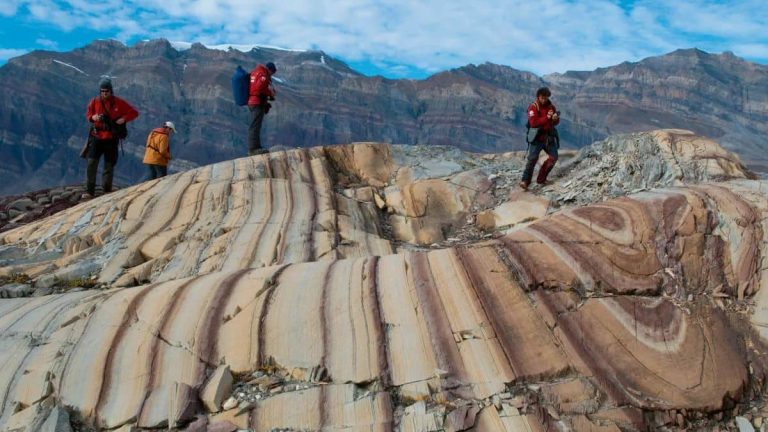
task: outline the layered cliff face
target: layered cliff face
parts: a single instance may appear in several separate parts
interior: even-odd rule
[[[142,177],[141,159],[147,133],[170,118],[181,130],[172,143],[174,158],[170,170],[183,170],[245,155],[248,112],[232,103],[229,79],[237,64],[248,67],[271,60],[278,64],[278,100],[267,118],[263,134],[267,145],[281,148],[304,147],[369,140],[400,144],[453,145],[472,152],[498,152],[524,149],[525,111],[538,87],[549,84],[554,91],[554,100],[564,115],[560,130],[565,147],[580,148],[612,133],[674,127],[714,138],[759,171],[768,171],[763,142],[768,122],[768,68],[726,54],[713,55],[694,50],[677,51],[668,55],[590,72],[576,72],[542,77],[503,66],[488,64],[460,68],[420,80],[394,80],[363,76],[323,53],[256,49],[249,52],[212,50],[198,44],[180,52],[162,39],[127,47],[115,41],[100,41],[68,53],[35,52],[12,60],[0,69],[0,157],[3,161],[0,171],[7,180],[0,193],[18,193],[83,181],[85,164],[76,156],[88,130],[83,114],[89,98],[95,96],[100,75],[113,75],[116,93],[133,103],[143,114],[132,126],[117,173],[120,184],[132,185]]]
[[[2,293],[18,297],[0,300],[0,422],[6,429],[55,430],[53,425],[90,429],[279,430],[482,431],[703,429],[761,423],[768,411],[764,404],[768,330],[768,275],[764,260],[767,186],[714,142],[678,129],[619,136],[565,156],[551,183],[523,193],[513,187],[523,163],[518,153],[475,155],[448,148],[363,143],[286,151],[219,163],[124,189],[1,234]]]

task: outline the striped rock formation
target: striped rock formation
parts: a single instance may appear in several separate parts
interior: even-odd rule
[[[447,149],[417,149],[368,143],[275,153],[218,164],[127,188],[1,235],[4,282],[23,278],[36,295],[0,300],[0,430],[56,430],[56,422],[82,430],[143,430],[165,428],[195,431],[269,430],[316,431],[623,431],[734,428],[737,421],[760,425],[768,410],[764,405],[768,330],[768,266],[762,254],[768,239],[767,182],[750,179],[737,160],[707,141],[676,130],[624,138],[654,142],[661,176],[645,180],[653,189],[581,206],[558,200],[572,178],[565,163],[556,182],[534,194],[509,193],[502,172],[520,170],[520,155],[473,156]],[[510,205],[534,206],[520,219],[473,229],[479,214]],[[685,141],[709,148],[705,155],[671,143]]]

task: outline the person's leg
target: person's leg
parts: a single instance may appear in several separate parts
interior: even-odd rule
[[[158,165],[157,167],[156,165],[156,170],[158,177],[165,177],[167,174],[167,166],[162,166]]]
[[[95,194],[96,180],[96,176],[98,167],[99,159],[89,157],[87,160],[87,170],[86,189],[86,193],[87,193],[93,196]]]
[[[545,150],[548,155],[548,157],[540,169],[537,178],[537,183],[542,184],[546,183],[549,174],[555,165],[558,159],[558,147],[553,141],[545,147]]]
[[[99,161],[103,153],[104,146],[102,140],[94,140],[94,141],[89,150],[87,163],[86,193],[95,196],[96,178]]]
[[[528,152],[526,158],[526,165],[523,174],[521,183],[521,187],[526,188],[530,184],[535,166],[538,160],[541,151],[543,147],[543,143],[534,142],[529,144],[528,148]]]
[[[118,140],[111,140],[109,141],[104,141],[105,146],[104,153],[104,167],[102,179],[102,185],[105,194],[112,191],[114,168],[116,166],[118,158]]]
[[[261,146],[260,133],[264,116],[264,110],[259,104],[254,106],[248,106],[251,113],[251,122],[249,126],[248,147],[249,155],[261,154]]]
[[[144,181],[147,181],[152,180],[156,178],[156,172],[154,168],[154,165],[150,164],[146,164],[145,166],[146,166]]]

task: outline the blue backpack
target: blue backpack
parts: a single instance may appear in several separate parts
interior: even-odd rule
[[[244,106],[248,104],[250,85],[250,72],[245,71],[239,64],[231,80],[234,102],[239,106]]]

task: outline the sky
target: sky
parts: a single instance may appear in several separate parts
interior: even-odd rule
[[[116,39],[128,45],[147,39],[163,38],[173,41],[200,42],[207,45],[252,44],[298,49],[321,50],[367,75],[381,75],[391,78],[423,78],[434,73],[470,64],[494,63],[542,74],[572,70],[589,70],[667,53],[679,48],[697,48],[713,53],[730,51],[753,62],[768,64],[768,10],[764,0],[711,1],[695,0],[471,0],[75,0],[0,0],[0,63],[35,49],[66,51],[86,45],[95,39]]]

